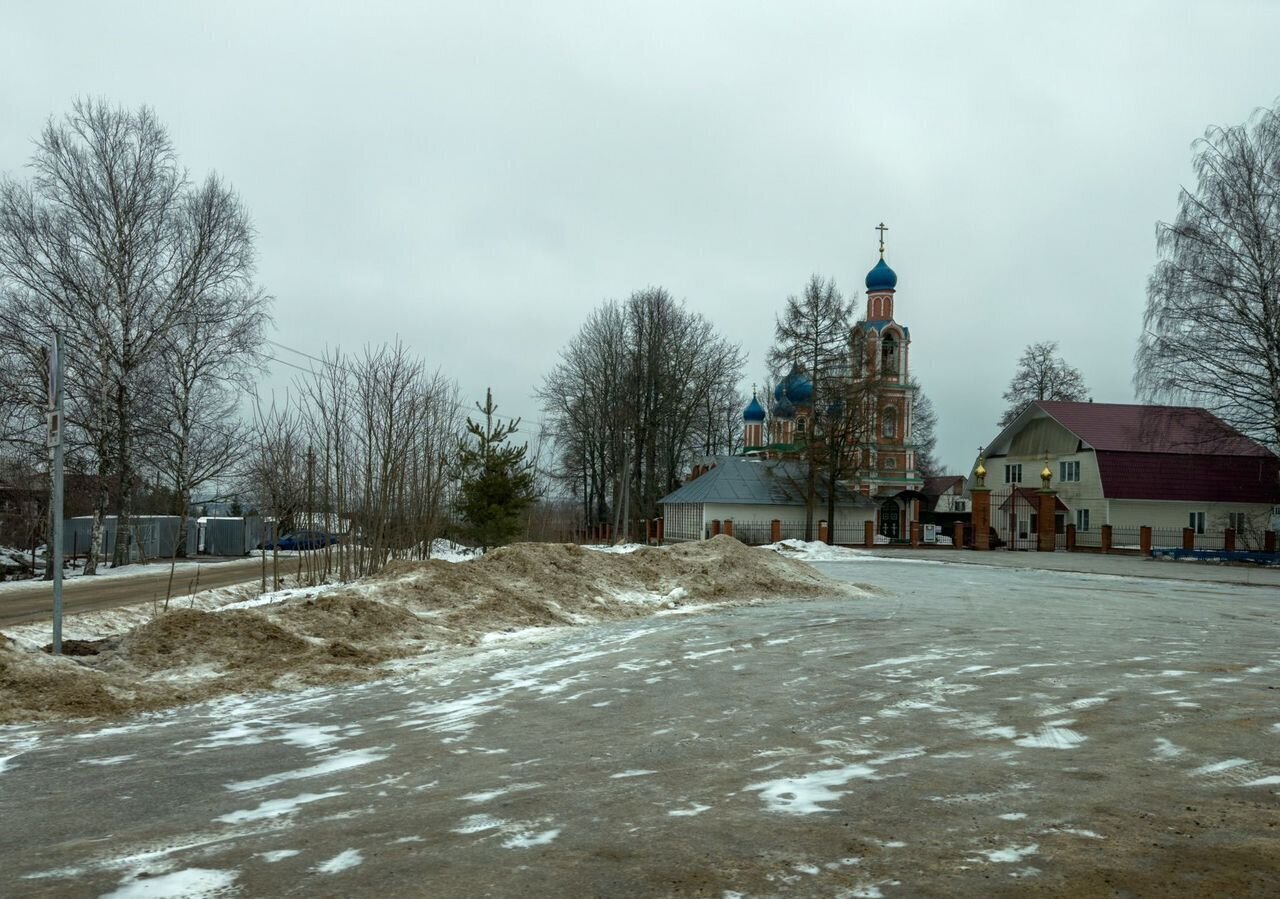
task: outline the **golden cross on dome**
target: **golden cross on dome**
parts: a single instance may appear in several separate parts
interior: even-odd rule
[[[879,250],[882,259],[885,251],[884,236],[884,232],[889,229],[882,221],[874,230],[880,231]]]

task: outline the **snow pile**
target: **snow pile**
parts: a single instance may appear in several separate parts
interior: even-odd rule
[[[612,545],[607,544],[591,545],[592,544],[583,545],[583,548],[598,552],[624,554],[629,554],[641,549],[646,548],[644,544],[629,543]]]
[[[833,546],[817,541],[805,541],[797,539],[787,539],[761,548],[772,550],[786,557],[797,559],[807,562],[889,562],[927,564],[944,564],[935,560],[930,560],[911,558],[909,552],[896,550],[888,554],[837,546]],[[944,543],[943,538],[939,538],[937,545],[951,545],[949,539]]]
[[[478,558],[483,555],[483,549],[468,547],[439,537],[431,542],[429,555],[431,559],[453,563],[469,561]]]
[[[31,551],[12,547],[0,546],[0,581],[15,579],[26,579],[32,577],[33,573]],[[44,562],[43,557],[39,555],[36,560],[37,571],[42,571]]]
[[[817,541],[806,541],[798,539],[788,539],[763,547],[788,557],[810,562],[859,561],[874,557],[864,550],[856,550],[845,547],[833,546]]]
[[[601,553],[566,544],[520,544],[496,549],[464,565],[437,560],[392,562],[380,575],[352,584],[288,590],[240,603],[234,590],[223,591],[219,600],[187,604],[147,617],[124,632],[66,643],[69,657],[55,658],[5,639],[0,647],[0,723],[33,718],[120,714],[237,692],[354,682],[388,675],[387,662],[480,643],[495,632],[633,618],[665,610],[773,599],[862,596],[864,590],[832,581],[801,562],[721,536],[705,542],[661,548],[642,547],[628,553]]]

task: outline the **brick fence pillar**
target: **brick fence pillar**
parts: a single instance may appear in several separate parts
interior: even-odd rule
[[[1182,543],[1182,548],[1185,550],[1190,550],[1194,549],[1194,540],[1195,534],[1193,528],[1184,528],[1182,534],[1183,538]]]
[[[819,521],[818,532],[818,541],[825,544],[830,544],[830,531],[828,522],[824,521]]]
[[[656,541],[659,546],[663,545],[664,537],[664,517],[656,519]]]
[[[953,548],[962,548],[964,544],[964,526],[963,522],[958,521],[953,524]]]
[[[723,526],[722,533],[729,537],[733,537],[734,535],[732,518],[723,522]]]
[[[913,549],[917,549],[921,546],[922,528],[922,524],[918,521],[912,521],[910,524],[910,544]]]
[[[1066,527],[1066,550],[1069,552],[1074,552],[1076,548],[1077,534],[1075,523],[1069,523]]]
[[[771,542],[775,544],[781,542],[781,524],[780,520],[775,519],[770,522],[770,532]]]
[[[874,546],[875,528],[875,524],[874,520],[868,520],[864,522],[864,544],[868,547]]]
[[[1268,553],[1276,553],[1276,532],[1272,530],[1268,530],[1264,532],[1264,551]]]
[[[1153,540],[1152,529],[1150,526],[1140,526],[1140,552],[1143,557],[1148,557],[1152,555],[1152,544]]]
[[[1224,551],[1229,552],[1235,551],[1236,547],[1236,531],[1231,528],[1226,528],[1224,531]]]
[[[971,490],[972,506],[971,518],[973,529],[974,549],[984,551],[990,549],[989,531],[990,527],[990,489],[976,487]]]
[[[1110,553],[1112,546],[1112,526],[1108,524],[1101,525],[1100,546],[1101,553]]]
[[[1056,491],[1049,489],[1042,489],[1038,492],[1037,551],[1054,552],[1056,548]]]
[[[712,520],[710,527],[710,533],[712,537],[719,535],[721,532],[721,524],[720,520]]]

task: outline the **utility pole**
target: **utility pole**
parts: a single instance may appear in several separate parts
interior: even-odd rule
[[[49,549],[53,564],[53,614],[52,653],[61,655],[63,603],[63,513],[64,509],[63,470],[64,453],[62,429],[63,419],[63,371],[59,336],[55,330],[49,353],[49,408],[47,413],[48,427],[47,444],[50,450],[51,476],[50,512],[52,525]]]

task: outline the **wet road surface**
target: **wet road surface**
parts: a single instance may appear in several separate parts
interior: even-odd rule
[[[1280,630],[1274,589],[899,561],[818,565],[819,569],[883,591],[868,599],[779,603],[560,632],[534,646],[498,642],[475,657],[359,688],[221,701],[102,727],[44,726],[0,729],[0,828],[0,851],[12,896],[154,895],[333,896],[939,895],[1276,895],[1280,871]]]

